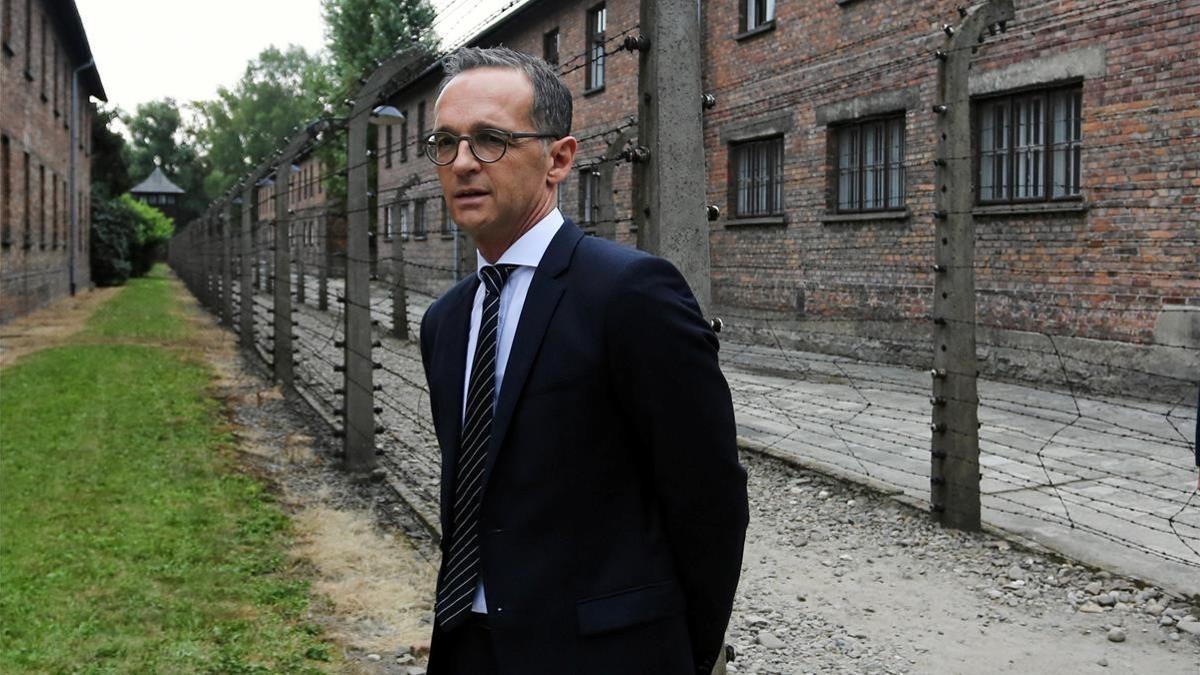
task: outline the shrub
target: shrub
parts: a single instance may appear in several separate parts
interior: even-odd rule
[[[118,198],[137,213],[138,217],[134,246],[131,251],[132,276],[139,277],[144,275],[149,271],[171,237],[174,229],[173,221],[157,209],[132,198],[127,194]]]
[[[148,272],[162,247],[173,233],[173,222],[158,210],[125,194],[113,199],[99,199],[93,201],[90,254],[93,280],[99,286],[122,285],[130,276],[141,276]]]

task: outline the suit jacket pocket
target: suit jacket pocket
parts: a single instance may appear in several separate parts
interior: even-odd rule
[[[682,592],[676,582],[668,580],[577,602],[577,615],[581,635],[591,635],[620,629],[683,613],[685,604]]]

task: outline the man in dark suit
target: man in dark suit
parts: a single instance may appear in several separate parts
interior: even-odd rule
[[[673,675],[710,672],[720,652],[738,578],[748,514],[745,474],[738,461],[730,391],[717,363],[717,340],[680,273],[667,261],[584,234],[555,208],[558,186],[569,176],[578,141],[570,135],[571,94],[551,68],[536,58],[503,49],[464,50],[449,59],[435,110],[435,131],[423,141],[426,154],[436,165],[451,216],[478,247],[479,269],[430,306],[421,325],[421,346],[442,460],[441,512],[442,546],[430,667],[430,675],[512,673]]]

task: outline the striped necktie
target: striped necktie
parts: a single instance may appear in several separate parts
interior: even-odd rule
[[[480,500],[482,493],[484,467],[494,414],[498,323],[500,292],[516,265],[483,266],[479,271],[486,288],[482,315],[470,378],[456,472],[454,499],[452,503],[452,527],[450,543],[436,601],[436,614],[442,629],[449,630],[461,624],[467,617],[479,577],[480,560],[478,534]]]

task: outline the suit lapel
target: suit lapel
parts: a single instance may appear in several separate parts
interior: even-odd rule
[[[483,480],[485,488],[526,380],[541,346],[546,330],[565,289],[565,281],[562,277],[568,267],[575,248],[584,235],[572,222],[566,219],[551,241],[535,273],[525,299],[514,340],[507,362],[505,373],[496,407]]]
[[[434,364],[432,372],[445,374],[436,390],[440,420],[436,426],[442,451],[442,474],[445,478],[441,492],[441,515],[449,514],[449,501],[454,489],[453,479],[456,475],[455,469],[461,442],[462,408],[466,355],[470,326],[470,319],[474,299],[479,283],[478,277],[473,275],[466,282],[459,285],[456,295],[450,303],[447,319],[436,335],[441,347],[437,352],[439,363]]]

